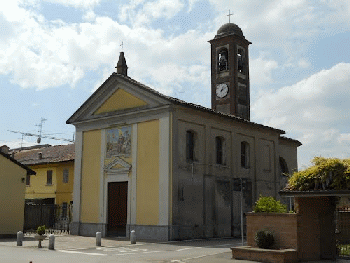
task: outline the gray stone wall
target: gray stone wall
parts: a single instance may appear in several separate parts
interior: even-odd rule
[[[277,197],[279,189],[279,156],[282,154],[289,157],[288,161],[296,158],[296,146],[290,146],[288,153],[280,151],[279,138],[280,134],[276,131],[266,130],[219,117],[214,115],[182,108],[178,108],[174,111],[173,122],[173,143],[174,147],[173,154],[173,191],[172,214],[174,231],[172,236],[176,239],[235,236],[240,235],[241,194],[240,189],[240,178],[244,178],[245,184],[243,192],[243,213],[252,211],[253,206],[260,194]],[[195,134],[195,157],[193,162],[186,160],[186,130],[192,130]],[[223,164],[216,164],[216,152],[215,139],[218,135],[224,139]],[[246,168],[241,166],[241,145],[243,141],[249,143],[249,164]]]

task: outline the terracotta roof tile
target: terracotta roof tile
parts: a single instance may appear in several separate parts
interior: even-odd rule
[[[56,163],[68,161],[74,161],[75,157],[75,144],[70,144],[66,145],[49,146],[45,145],[41,147],[25,149],[18,151],[14,151],[14,159],[15,159],[23,164],[28,165],[43,164],[52,163]]]

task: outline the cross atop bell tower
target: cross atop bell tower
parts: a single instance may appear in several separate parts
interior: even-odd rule
[[[234,15],[233,14],[232,12],[231,14],[229,9],[229,14],[227,15],[229,18],[229,23],[231,23],[230,20],[230,16]]]
[[[212,109],[216,111],[236,116],[250,121],[250,101],[248,45],[252,43],[245,38],[241,29],[235,24],[230,22],[220,27],[213,39],[209,41],[211,45],[211,101]],[[229,21],[231,15],[229,10]]]

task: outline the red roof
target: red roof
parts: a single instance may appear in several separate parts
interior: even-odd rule
[[[15,159],[23,164],[28,165],[55,163],[70,161],[74,161],[75,157],[75,144],[69,144],[67,145],[55,145],[57,146],[43,145],[42,147],[30,148],[25,148],[21,150],[15,151],[14,149],[14,159]]]

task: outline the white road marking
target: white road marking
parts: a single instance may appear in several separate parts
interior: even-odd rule
[[[87,247],[83,248],[68,248],[64,250],[86,250],[91,248],[85,248]]]
[[[116,254],[114,255],[121,256],[128,255],[137,254],[135,253],[118,253],[120,254]]]
[[[90,253],[77,251],[69,250],[58,250],[59,252],[68,253],[83,254],[87,255],[100,256],[107,256],[107,254],[95,253]]]
[[[176,250],[177,252],[187,250],[192,249],[194,248],[184,248]]]

